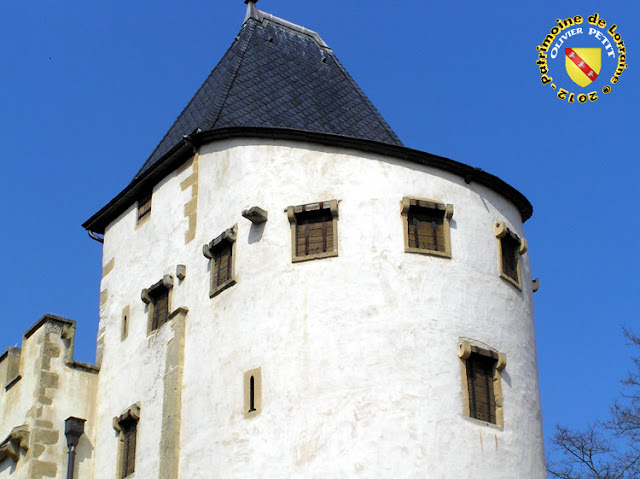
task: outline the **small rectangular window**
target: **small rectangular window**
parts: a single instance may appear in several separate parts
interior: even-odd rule
[[[138,201],[137,222],[140,223],[145,219],[150,216],[151,210],[152,192],[150,191],[144,194]]]
[[[235,270],[235,250],[237,230],[237,225],[224,232],[208,244],[204,245],[203,250],[204,256],[210,259],[210,297],[214,296],[236,283]]]
[[[464,397],[463,402],[463,407],[465,415],[478,420],[500,426],[503,426],[501,371],[506,367],[506,355],[481,347],[472,345],[464,339],[459,345],[459,355],[462,360],[462,373]]]
[[[333,251],[333,218],[329,210],[324,209],[297,214],[296,216],[296,256],[305,256],[322,254]]]
[[[140,406],[137,402],[120,415],[113,419],[113,426],[118,434],[119,444],[118,452],[117,471],[116,478],[123,479],[130,477],[135,471],[137,441],[138,423],[140,416]]]
[[[337,219],[338,215],[338,205],[336,200],[316,203],[288,208],[288,215],[291,226],[292,236],[292,256],[294,262],[329,257],[338,255]]]
[[[151,327],[153,331],[157,329],[168,321],[169,311],[169,290],[163,287],[159,287],[150,294],[152,301],[152,323]]]
[[[149,316],[148,319],[148,332],[155,331],[170,320],[170,304],[171,296],[170,292],[173,286],[173,277],[170,275],[165,275],[162,279],[147,289],[142,289],[141,296],[142,301],[148,305]]]
[[[496,424],[496,410],[495,397],[493,383],[493,369],[495,360],[476,354],[472,354],[467,360],[467,375],[469,394],[469,400],[470,416],[483,421]]]
[[[518,267],[519,257],[518,251],[519,247],[519,241],[510,235],[506,235],[501,241],[502,269],[505,275],[514,281],[519,283]]]
[[[451,258],[450,233],[450,220],[453,214],[453,209],[452,205],[424,199],[405,197],[402,202],[402,213],[404,225],[405,248],[406,252],[427,254]]]
[[[221,247],[216,250],[213,254],[212,262],[213,266],[213,276],[212,283],[216,290],[218,289],[231,279],[232,247],[232,243],[225,242]]]
[[[504,222],[499,222],[495,224],[495,232],[498,242],[498,254],[499,270],[500,276],[513,284],[520,289],[521,287],[521,275],[520,256],[527,252],[527,244],[525,239],[520,237],[507,228]]]

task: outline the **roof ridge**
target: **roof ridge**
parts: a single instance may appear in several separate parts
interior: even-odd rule
[[[296,33],[299,33],[310,37],[317,42],[320,47],[331,50],[327,43],[323,40],[317,32],[271,14],[258,10],[259,15],[263,17],[259,20],[264,23],[264,19],[268,22],[274,23],[280,26],[288,29]]]
[[[274,23],[293,31],[297,33],[301,33],[314,39],[319,46],[330,50],[330,48],[317,32],[279,17],[257,9],[256,4],[258,0],[245,0],[245,4],[247,4],[247,8],[245,18],[245,23],[250,19],[256,20],[262,23],[266,20],[269,22]]]

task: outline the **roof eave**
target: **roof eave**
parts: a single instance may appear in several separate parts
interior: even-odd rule
[[[232,127],[196,133],[187,137],[177,145],[140,177],[135,179],[121,192],[82,225],[88,231],[104,235],[106,227],[131,206],[144,191],[150,189],[164,177],[194,155],[194,149],[206,144],[232,138],[255,138],[300,141],[346,148],[388,156],[432,167],[458,175],[467,183],[475,182],[484,185],[508,199],[517,207],[524,223],[532,216],[533,208],[525,196],[509,184],[497,177],[480,169],[443,157],[405,147],[345,136],[291,129],[254,127]]]

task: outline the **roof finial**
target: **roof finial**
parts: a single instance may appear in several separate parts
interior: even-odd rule
[[[245,17],[245,22],[250,18],[255,18],[253,19],[259,20],[258,11],[256,5],[256,4],[258,0],[245,0],[244,4],[247,4],[247,9]]]

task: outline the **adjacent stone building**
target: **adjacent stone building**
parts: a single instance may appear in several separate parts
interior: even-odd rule
[[[84,224],[92,237],[104,243],[96,367],[73,362],[74,321],[46,315],[25,333],[21,349],[11,348],[0,357],[0,478],[63,478],[72,464],[78,479],[242,478],[544,478],[545,473],[532,300],[538,282],[532,282],[523,225],[533,210],[525,196],[495,176],[452,160],[406,148],[317,33],[260,11],[248,0],[246,20],[237,38],[127,188]],[[67,453],[66,419],[84,430],[70,458]]]

